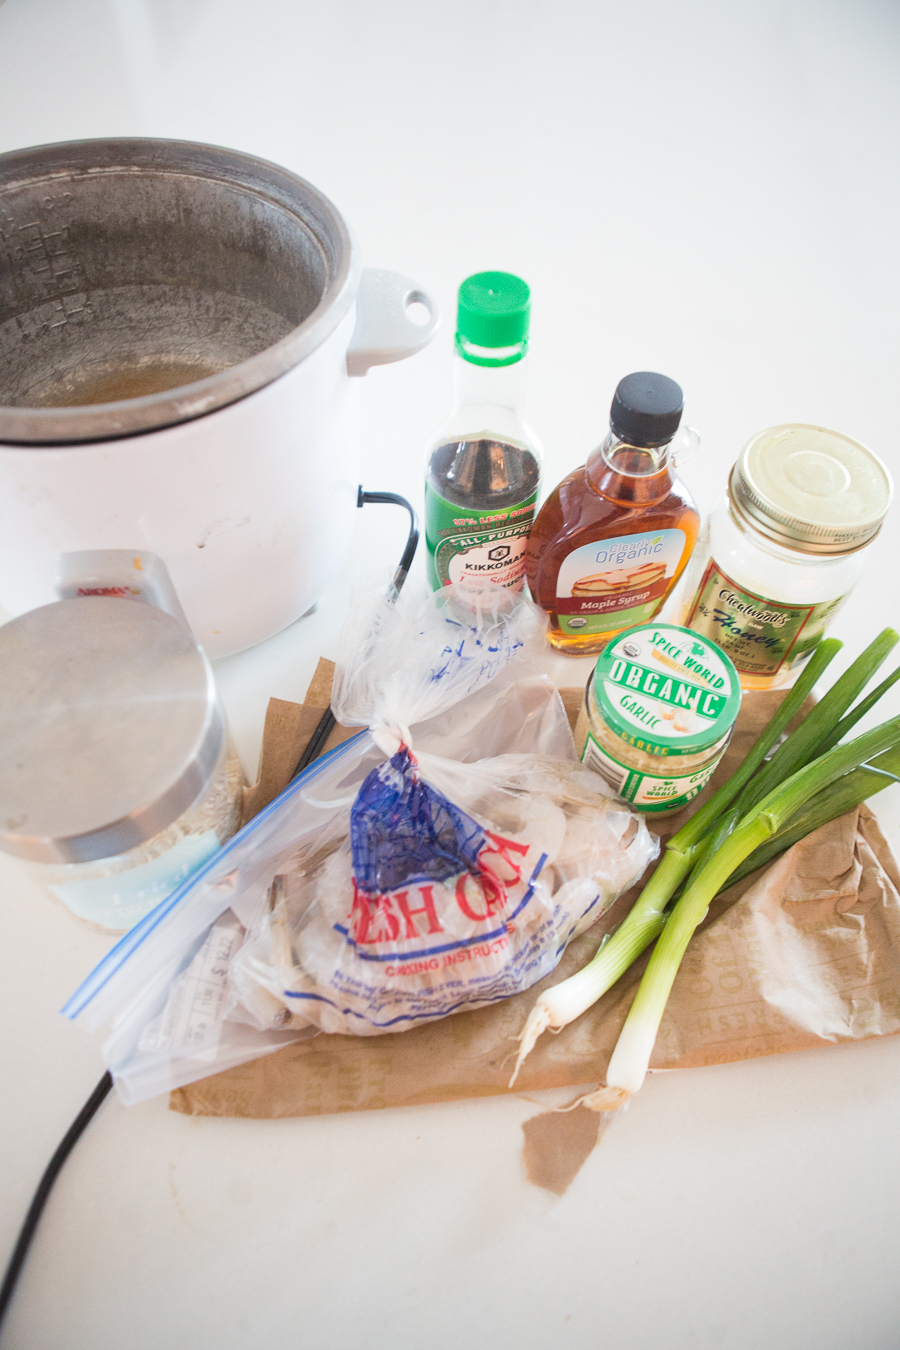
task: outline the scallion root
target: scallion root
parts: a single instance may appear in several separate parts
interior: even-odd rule
[[[551,1009],[546,1005],[543,994],[531,1011],[520,1038],[520,1047],[512,1076],[509,1083],[511,1089],[514,1085],[523,1062],[534,1047],[540,1035],[546,1030],[554,1026]]]
[[[626,1089],[621,1087],[601,1085],[598,1089],[582,1098],[579,1104],[594,1112],[602,1112],[620,1109],[630,1101],[633,1094]]]

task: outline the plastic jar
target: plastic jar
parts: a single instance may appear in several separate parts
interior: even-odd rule
[[[723,648],[735,664],[744,688],[765,689],[791,683],[858,581],[864,567],[866,546],[875,538],[891,503],[893,488],[889,471],[872,451],[835,431],[802,424],[782,425],[760,433],[745,446],[733,469],[725,501],[715,510],[702,533],[685,577],[680,622]]]
[[[207,658],[184,623],[150,604],[103,596],[65,600],[27,613],[0,628],[0,667],[5,671],[0,691],[0,848],[16,857],[45,890],[81,918],[107,929],[128,930],[219,849],[239,825],[244,774],[228,735]]]
[[[673,624],[646,624],[625,631],[605,647],[587,684],[584,703],[575,727],[575,743],[582,762],[605,780],[617,795],[641,811],[664,816],[680,809],[701,791],[713,773],[727,745],[741,703],[740,680],[732,663],[716,644],[698,640],[696,634]]]

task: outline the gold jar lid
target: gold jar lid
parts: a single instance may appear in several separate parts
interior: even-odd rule
[[[786,424],[758,433],[743,449],[732,471],[729,492],[736,510],[762,534],[781,545],[811,554],[836,555],[852,552],[870,542],[879,531],[894,494],[891,476],[878,456],[858,442],[829,429],[805,424]]]

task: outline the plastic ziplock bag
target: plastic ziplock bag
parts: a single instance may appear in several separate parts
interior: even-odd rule
[[[232,981],[245,1007],[256,1010],[263,1026],[314,1025],[326,1032],[374,1036],[492,1003],[524,991],[553,970],[567,944],[639,877],[655,848],[645,824],[621,803],[610,800],[600,779],[574,762],[514,753],[463,765],[431,755],[413,756],[406,745],[368,774],[348,812],[272,880],[271,905],[232,964]]]
[[[524,989],[553,967],[568,939],[638,877],[656,852],[656,842],[638,817],[610,798],[603,782],[578,765],[560,697],[547,677],[534,673],[533,656],[541,647],[545,618],[531,603],[492,586],[475,604],[464,587],[448,587],[417,612],[370,599],[357,605],[346,626],[335,686],[334,711],[345,724],[369,722],[373,727],[316,761],[198,872],[121,940],[69,1000],[63,1012],[89,1029],[113,1021],[103,1052],[125,1102],[138,1101],[316,1034],[321,1023],[287,994],[310,976],[296,958],[344,937],[329,922],[331,904],[348,934],[356,921],[353,884],[319,893],[317,870],[353,857],[350,816],[364,782],[372,788],[409,788],[409,769],[438,811],[431,819],[439,843],[453,844],[441,862],[427,846],[436,885],[452,881],[453,923],[465,920],[476,928],[452,934],[443,971],[463,983],[481,962],[469,998],[449,1000],[428,971],[416,971],[398,1030],[427,1014],[443,1014],[515,991],[503,986],[504,952],[490,949],[513,924],[521,928],[516,979]],[[388,959],[363,964],[366,971],[411,963],[405,957],[433,923],[427,901],[398,906],[397,889],[381,909],[388,939],[395,921],[404,946],[392,953],[357,939],[384,936],[377,927],[356,935],[357,949]],[[585,850],[593,857],[599,845],[580,822],[592,813],[610,823],[606,846],[614,875],[585,887]],[[377,809],[367,818],[376,867],[364,885],[377,887],[390,829],[380,829]],[[363,999],[392,1003],[408,973],[387,977],[394,984]],[[563,907],[552,898],[574,882],[578,893]],[[457,814],[450,841],[442,802]],[[313,977],[317,987],[329,976],[326,962]],[[455,900],[460,878],[468,916]],[[496,891],[497,871],[506,888],[505,899]]]

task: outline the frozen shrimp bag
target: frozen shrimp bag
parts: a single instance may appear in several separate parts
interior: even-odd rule
[[[603,781],[578,763],[562,700],[539,665],[546,619],[537,606],[494,585],[478,591],[458,582],[416,605],[358,597],[342,637],[332,698],[340,722],[370,729],[315,760],[196,873],[119,941],[68,1000],[63,1014],[88,1030],[112,1023],[103,1051],[121,1099],[133,1103],[325,1031],[361,1035],[398,1031],[524,990],[554,968],[567,942],[638,878],[658,849],[642,818],[611,797]]]
[[[408,727],[489,682],[516,653],[542,636],[543,618],[529,601],[492,586],[477,593],[457,585],[437,594],[412,622],[379,606],[358,618],[350,659],[339,668],[334,707],[342,723],[367,722],[386,759],[368,772],[353,800],[322,835],[307,841],[273,877],[267,910],[230,966],[236,995],[261,1028],[315,1027],[327,1033],[381,1035],[510,997],[552,972],[567,944],[640,877],[658,847],[642,819],[611,796],[602,780],[577,762],[568,738],[565,758],[511,752],[468,762],[416,751]],[[503,688],[498,686],[496,716],[502,716]]]

